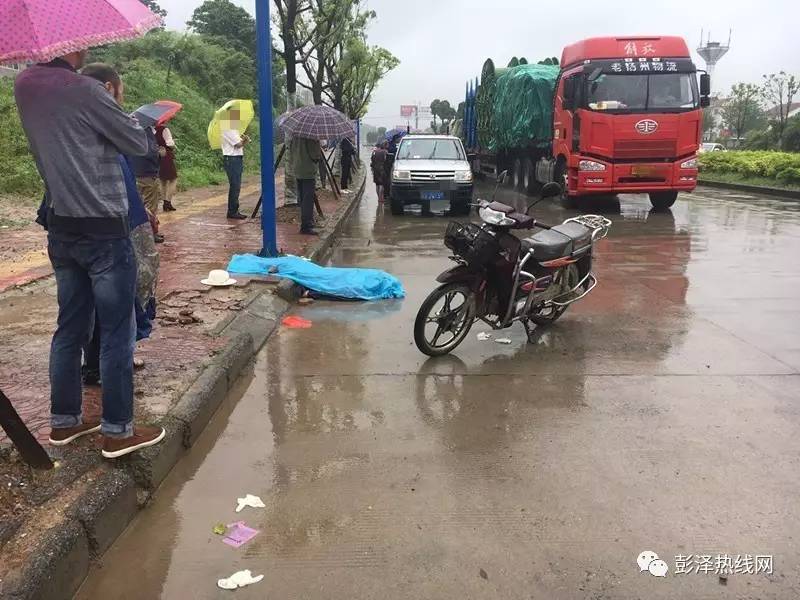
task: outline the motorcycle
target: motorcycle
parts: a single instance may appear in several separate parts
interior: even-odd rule
[[[527,213],[541,200],[559,196],[562,190],[558,183],[548,183],[543,187],[540,199],[529,205],[524,213],[495,200],[497,189],[508,174],[503,171],[498,179],[491,203],[480,200],[475,204],[483,224],[451,222],[445,231],[444,244],[454,253],[450,258],[458,264],[436,277],[440,284],[421,305],[414,324],[414,339],[419,350],[430,357],[449,353],[462,343],[475,321],[483,321],[495,330],[505,329],[518,321],[522,323],[530,340],[536,327],[552,324],[564,314],[570,305],[585,297],[598,283],[592,271],[593,245],[608,234],[612,222],[601,215],[582,215],[565,220],[561,225],[551,226],[538,222]],[[529,237],[521,238],[513,234],[513,230],[531,230],[542,229]]]

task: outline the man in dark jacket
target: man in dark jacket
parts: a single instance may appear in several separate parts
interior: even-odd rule
[[[51,444],[64,445],[90,432],[103,431],[103,457],[115,458],[162,441],[163,428],[133,427],[133,352],[135,329],[136,260],[129,235],[128,200],[118,154],[141,156],[149,150],[143,129],[122,110],[104,84],[76,72],[85,60],[86,51],[68,54],[45,64],[30,66],[15,79],[15,96],[22,124],[44,185],[47,202],[48,250],[57,283],[59,314],[50,354],[51,412]],[[103,383],[103,411],[101,423],[85,421],[82,416],[81,374],[80,369],[82,345],[87,341],[95,310],[102,331],[101,376]],[[122,97],[121,81],[115,93]]]
[[[354,144],[350,139],[346,138],[341,142],[341,187],[343,191],[348,189],[351,177],[353,159],[356,153]]]

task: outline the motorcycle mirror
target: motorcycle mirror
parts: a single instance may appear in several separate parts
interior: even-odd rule
[[[543,186],[541,193],[541,199],[547,198],[556,197],[562,194],[562,189],[561,185],[556,182],[549,182]]]
[[[504,184],[508,175],[508,170],[504,170],[498,175],[497,182],[499,184]]]

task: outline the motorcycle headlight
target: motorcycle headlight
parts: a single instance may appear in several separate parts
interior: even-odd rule
[[[468,170],[460,170],[455,172],[455,181],[460,182],[471,182],[473,179],[472,171]]]
[[[411,181],[411,172],[407,170],[394,170],[393,173],[393,179],[400,181]]]
[[[697,169],[698,167],[698,163],[697,158],[693,158],[688,160],[681,163],[680,167],[683,169]]]
[[[481,218],[485,223],[500,226],[506,226],[514,224],[514,220],[509,218],[503,213],[487,207],[479,208],[479,214]]]
[[[580,160],[579,163],[579,171],[605,171],[607,167],[603,164],[595,161],[589,160]]]

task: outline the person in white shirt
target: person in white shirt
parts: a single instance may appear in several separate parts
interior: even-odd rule
[[[247,217],[239,212],[239,198],[242,180],[244,152],[244,147],[250,142],[250,138],[246,135],[239,133],[240,112],[235,109],[229,112],[229,120],[222,122],[221,142],[224,166],[229,183],[227,219],[246,219]]]

